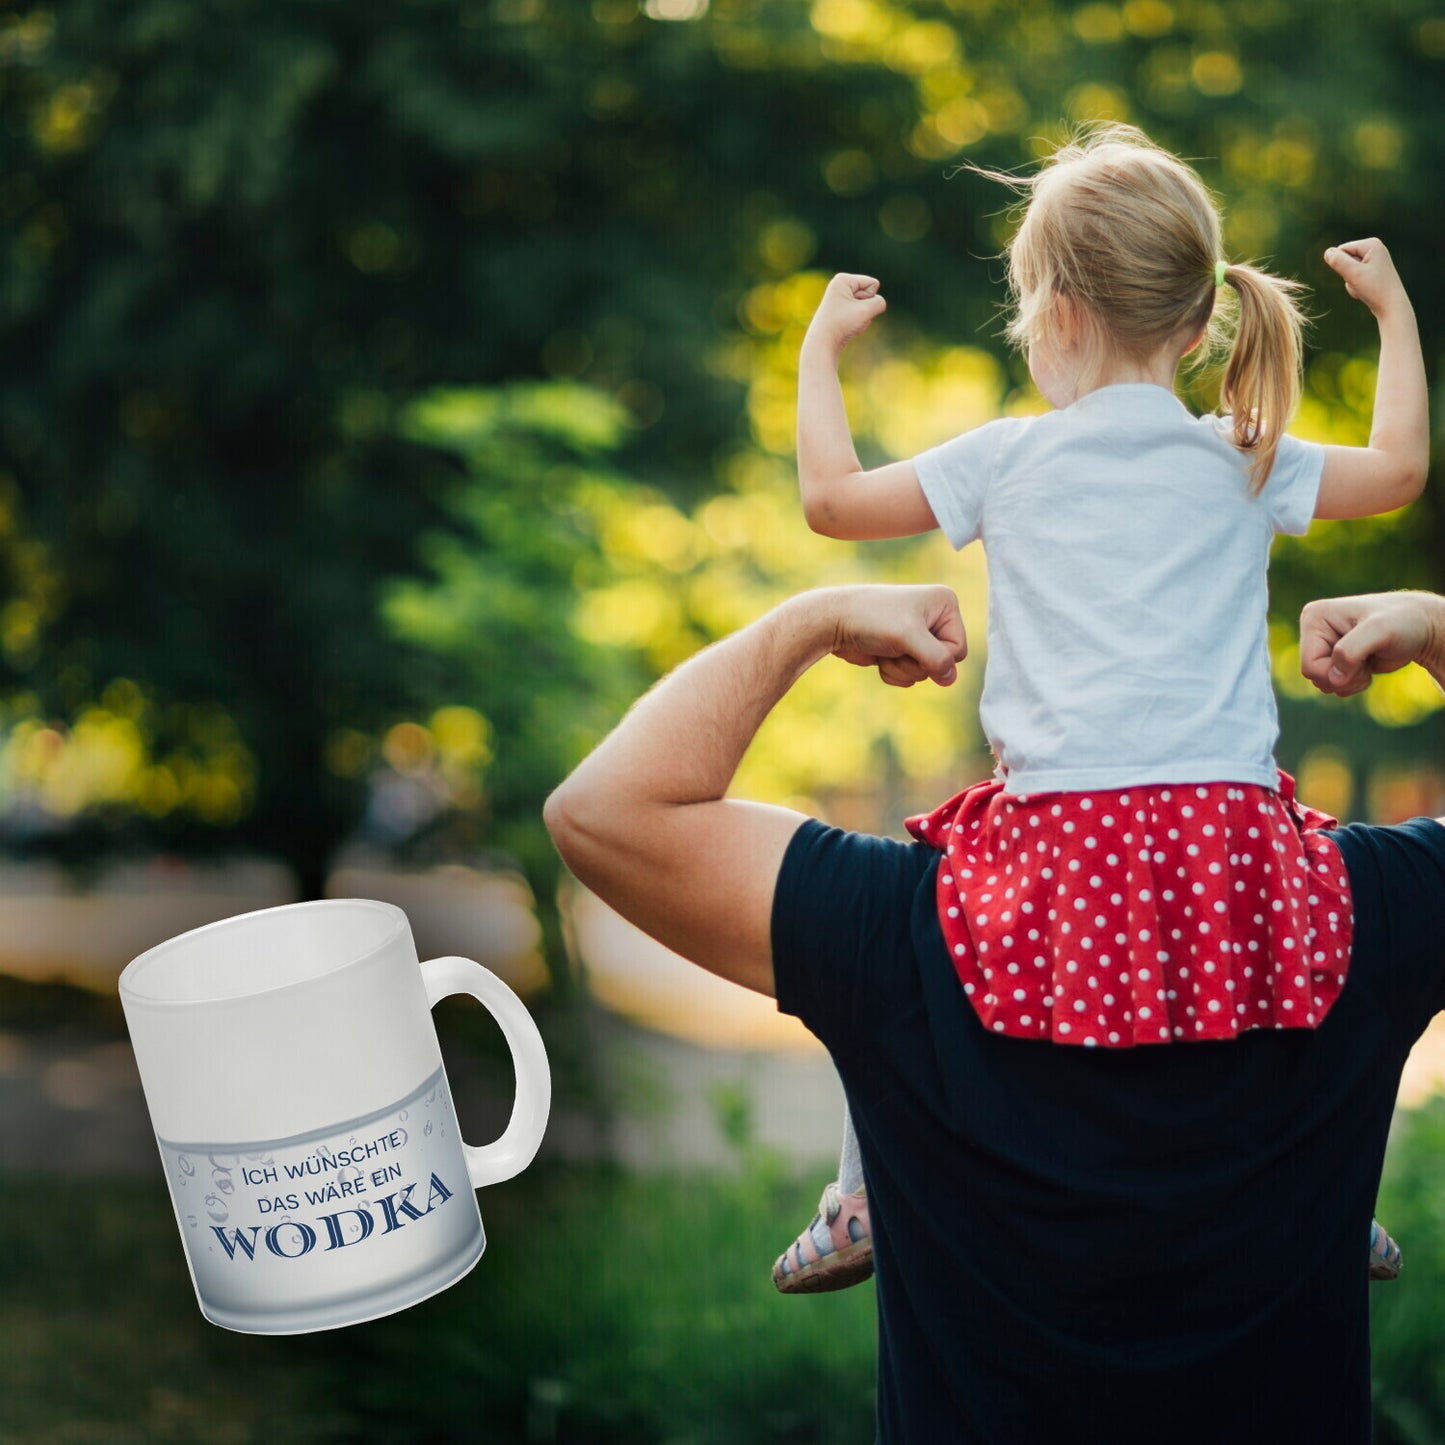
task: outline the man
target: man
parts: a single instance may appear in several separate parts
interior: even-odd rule
[[[879,1320],[878,1434],[883,1442],[1325,1442],[1370,1440],[1366,1238],[1400,1071],[1411,1045],[1445,1001],[1445,827],[1424,818],[1393,828],[1350,826],[1335,834],[1349,872],[1357,922],[1347,985],[1319,1029],[1253,1032],[1230,1042],[1090,1051],[989,1035],[976,1020],[944,950],[935,907],[936,852],[925,846],[843,833],[785,809],[724,798],[738,762],[762,721],[803,672],[829,654],[878,669],[887,683],[952,682],[967,645],[955,597],[946,587],[857,587],[803,594],[691,660],[651,691],[548,801],[546,822],[573,873],[625,916],[698,965],[777,999],[826,1043],[841,1074],[863,1150],[874,1236]],[[1302,620],[1302,669],[1321,690],[1347,696],[1414,660],[1445,685],[1445,600],[1404,593],[1310,604]]]

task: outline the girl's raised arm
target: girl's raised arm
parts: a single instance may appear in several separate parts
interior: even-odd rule
[[[1380,349],[1371,435],[1366,447],[1327,446],[1315,517],[1322,519],[1359,518],[1395,510],[1415,500],[1423,492],[1429,465],[1428,400],[1423,359],[1413,307],[1384,244],[1374,238],[1348,242],[1325,253],[1326,262],[1344,279],[1348,293],[1366,304],[1378,320]]]
[[[931,530],[938,524],[920,486],[912,461],[900,461],[867,471],[862,468],[853,445],[837,371],[841,350],[887,308],[875,278],[841,273],[830,281],[803,341],[799,364],[797,455],[801,495],[806,519],[816,533],[844,540],[866,540],[911,536]]]

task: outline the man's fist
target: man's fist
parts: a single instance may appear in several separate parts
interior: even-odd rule
[[[929,678],[943,687],[957,679],[957,663],[967,655],[966,633],[955,593],[942,585],[866,585],[838,589],[833,653],[853,665],[878,667],[883,682],[904,688]]]
[[[1363,691],[1377,674],[1395,671],[1414,661],[1423,664],[1438,681],[1445,682],[1445,600],[1427,593],[1399,592],[1314,601],[1304,607],[1301,618],[1300,663],[1302,674],[1323,692],[1346,697]]]

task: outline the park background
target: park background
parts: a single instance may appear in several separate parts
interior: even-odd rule
[[[1261,259],[1314,288],[1301,436],[1357,443],[1369,434],[1376,330],[1321,263],[1326,245],[1377,233],[1389,243],[1417,306],[1432,381],[1441,361],[1445,20],[1426,0],[1144,0],[1076,5],[1045,0],[5,0],[0,9],[0,1420],[6,1442],[416,1441],[859,1442],[871,1439],[872,1293],[781,1300],[766,1273],[829,1177],[839,1102],[824,1059],[763,1001],[695,976],[568,886],[538,819],[542,798],[653,677],[799,587],[863,579],[952,581],[962,596],[975,650],[960,688],[898,693],[841,664],[817,668],[764,728],[738,789],[881,832],[989,770],[975,722],[986,579],[976,547],[956,558],[939,538],[856,547],[811,536],[797,506],[791,449],[798,341],[828,275],[842,268],[880,276],[890,311],[845,361],[845,390],[864,461],[908,455],[989,418],[1041,406],[998,324],[1008,195],[960,166],[1024,167],[1079,122],[1126,118],[1192,161],[1226,201],[1228,258]],[[397,1317],[332,1335],[268,1341],[215,1330],[196,1311],[113,993],[117,971],[140,947],[207,918],[327,892],[392,898],[409,909],[423,952],[478,956],[525,993],[547,1037],[558,1082],[555,1127],[531,1171],[480,1196],[490,1249],[463,1284]],[[1348,818],[1445,812],[1445,740],[1436,688],[1412,668],[1348,703],[1315,700],[1298,681],[1292,622],[1307,597],[1405,585],[1445,589],[1445,513],[1432,492],[1407,512],[1282,540],[1274,551],[1272,632],[1286,764],[1312,802]],[[1445,1440],[1445,1153],[1433,1055],[1412,1062],[1379,1212],[1406,1246],[1406,1275],[1373,1300],[1381,1445]],[[511,1072],[493,1026],[460,1003],[437,1014],[465,1133],[481,1139],[504,1121]],[[1208,375],[1186,383],[1191,404],[1214,404]]]

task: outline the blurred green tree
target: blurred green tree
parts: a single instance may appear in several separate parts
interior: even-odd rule
[[[413,682],[414,702],[444,705],[462,693],[475,704],[489,731],[483,808],[443,816],[453,851],[472,853],[488,846],[501,848],[537,878],[555,867],[552,847],[541,824],[539,801],[645,683],[648,674],[632,654],[579,638],[573,617],[578,580],[604,572],[601,534],[609,513],[639,504],[639,485],[608,470],[607,459],[624,428],[622,407],[591,388],[557,382],[429,393],[402,412],[402,435],[451,456],[465,469],[465,479],[447,500],[448,522],[420,535],[416,545],[426,576],[393,578],[383,588],[381,610],[388,632],[427,661]]]
[[[187,849],[219,836],[283,853],[311,892],[364,802],[358,777],[328,764],[337,736],[374,735],[440,701],[438,659],[449,664],[452,702],[486,693],[495,746],[522,749],[490,772],[493,824],[540,869],[543,852],[514,831],[595,719],[580,705],[553,752],[536,742],[567,711],[555,678],[565,668],[601,689],[617,662],[584,661],[559,600],[574,545],[545,473],[577,440],[521,415],[462,452],[409,404],[435,389],[545,380],[583,383],[616,410],[608,472],[690,508],[760,459],[785,465],[789,375],[762,301],[803,273],[855,268],[881,275],[893,307],[881,355],[948,369],[947,343],[995,350],[1002,197],[955,162],[1022,165],[1067,123],[1120,116],[1198,161],[1229,202],[1231,255],[1262,256],[1320,286],[1310,424],[1357,437],[1374,335],[1367,315],[1337,293],[1317,254],[1348,234],[1384,234],[1415,293],[1435,369],[1434,162],[1445,27],[1425,0],[1359,5],[1210,0],[1005,4],[995,0],[598,0],[587,6],[548,0],[323,0],[283,7],[252,0],[70,0],[0,13],[0,321],[7,343],[0,361],[0,683],[36,757],[123,678],[140,691],[100,710],[141,739],[144,785],[76,815],[65,836],[89,847],[156,833]],[[1337,530],[1281,552],[1275,582],[1286,615],[1309,591],[1444,581],[1439,510],[1427,503],[1403,520]],[[537,667],[444,626],[465,550],[503,616],[499,636],[531,641]],[[1024,391],[1023,371],[1004,359],[1000,402]],[[881,454],[897,428],[862,426],[864,449]],[[536,537],[527,522],[539,500],[550,512]],[[507,470],[539,466],[538,487]]]

